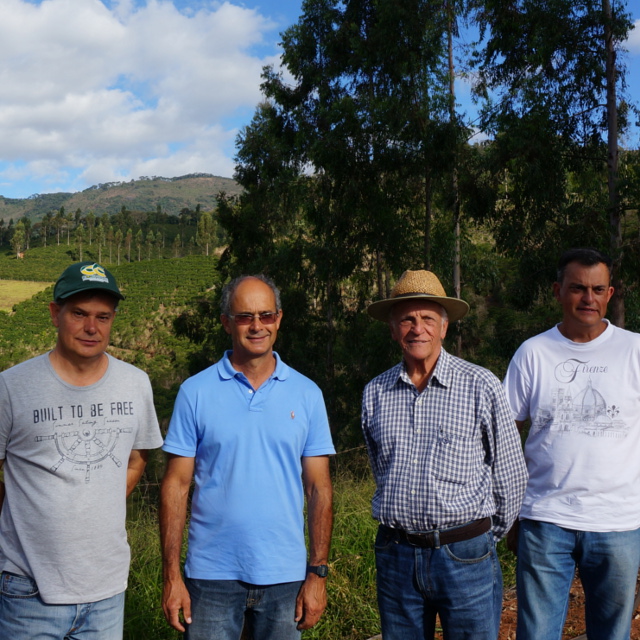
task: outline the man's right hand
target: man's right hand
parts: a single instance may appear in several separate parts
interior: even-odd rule
[[[506,546],[513,554],[517,556],[518,547],[519,525],[519,521],[517,518],[516,520],[507,534],[506,539]]]
[[[174,580],[165,580],[163,589],[162,606],[166,620],[173,628],[181,632],[185,632],[185,628],[184,624],[190,624],[192,620],[191,617],[191,605],[189,593],[182,579]]]

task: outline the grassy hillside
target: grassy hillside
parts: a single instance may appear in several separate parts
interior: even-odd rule
[[[218,277],[215,271],[215,258],[198,255],[175,259],[156,259],[106,266],[113,271],[126,298],[120,305],[113,329],[110,351],[116,356],[145,370],[151,377],[160,416],[167,417],[178,385],[189,373],[190,359],[196,348],[188,338],[176,334],[174,323],[179,315],[190,308],[209,290],[217,285]],[[0,311],[0,371],[49,349],[55,344],[55,330],[49,319],[48,304],[52,296],[52,286],[15,306],[11,312]],[[54,282],[65,267],[74,262],[66,245],[52,247],[32,249],[23,260],[17,260],[7,252],[0,255],[0,279],[31,281]]]
[[[39,194],[23,199],[11,199],[0,196],[0,218],[7,220],[11,218],[15,221],[24,216],[34,220],[40,220],[47,212],[58,211],[63,205],[66,211],[75,212],[79,207],[85,214],[91,211],[98,215],[105,213],[114,214],[120,211],[123,205],[130,211],[156,211],[159,205],[164,213],[176,215],[184,208],[195,209],[198,204],[202,210],[213,210],[216,206],[216,197],[220,190],[232,195],[240,192],[240,186],[232,179],[203,174],[194,174],[175,178],[142,178],[123,183],[110,183],[100,184],[76,193]]]

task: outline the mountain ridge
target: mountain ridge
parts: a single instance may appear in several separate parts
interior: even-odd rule
[[[199,205],[202,210],[212,210],[216,208],[216,197],[221,191],[231,195],[238,195],[243,189],[232,179],[205,173],[195,173],[172,178],[140,176],[136,181],[100,183],[78,192],[68,193],[35,194],[24,199],[6,198],[0,194],[0,218],[7,220],[12,218],[16,221],[25,215],[32,221],[41,220],[47,213],[56,212],[63,206],[67,212],[81,209],[84,214],[92,211],[97,215],[118,213],[124,205],[129,211],[156,211],[159,205],[163,213],[178,215],[183,208],[194,209]]]

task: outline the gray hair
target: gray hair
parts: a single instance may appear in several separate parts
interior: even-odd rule
[[[276,306],[275,312],[281,311],[281,299],[279,290],[271,278],[261,274],[255,275],[242,275],[235,278],[225,285],[222,291],[222,295],[220,303],[221,313],[227,316],[231,315],[231,301],[239,284],[245,280],[250,278],[254,278],[266,284],[272,291],[274,295]]]

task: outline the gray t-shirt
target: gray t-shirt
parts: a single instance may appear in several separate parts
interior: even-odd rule
[[[42,600],[51,604],[73,604],[98,601],[126,590],[130,556],[125,527],[127,466],[131,450],[156,448],[162,445],[149,379],[142,370],[109,356],[108,370],[97,383],[82,388],[63,382],[51,365],[47,353],[0,373],[0,459],[4,459],[6,496],[0,517],[0,570],[28,576],[36,580]]]

